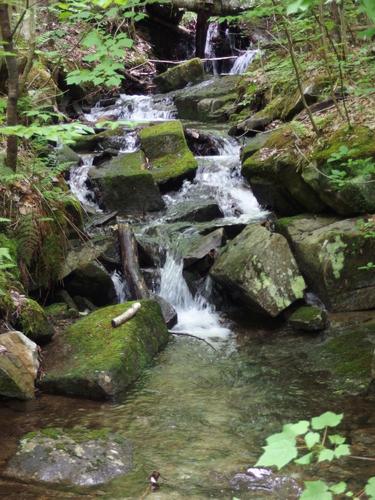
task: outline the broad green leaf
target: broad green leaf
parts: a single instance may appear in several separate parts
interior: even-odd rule
[[[264,452],[256,464],[256,466],[276,466],[279,470],[292,460],[297,457],[298,453],[296,446],[295,438],[282,433],[279,433],[269,437],[267,440],[268,445],[264,447]]]
[[[332,461],[334,458],[334,451],[329,449],[322,449],[324,450],[320,451],[318,458],[318,462],[327,461]]]
[[[313,453],[311,452],[307,454],[294,461],[297,464],[302,465],[306,465],[311,463],[313,457]]]
[[[305,436],[305,440],[306,446],[310,449],[316,444],[320,441],[320,434],[316,432],[308,432]]]
[[[337,495],[344,493],[346,490],[347,486],[345,482],[342,481],[334,485],[330,486],[330,488],[329,488],[331,492]]]
[[[309,427],[309,421],[305,420],[301,420],[301,421],[295,423],[289,424],[285,424],[283,427],[283,433],[290,433],[296,436],[301,435],[306,433]]]
[[[351,454],[349,445],[345,444],[340,444],[342,445],[337,446],[334,451],[334,456],[337,458],[339,458],[343,456],[347,456]]]
[[[294,13],[307,11],[313,4],[313,0],[295,0],[291,2],[289,2],[287,9],[287,13],[290,14],[294,14]]]
[[[375,498],[375,476],[369,479],[365,487],[365,491],[368,496],[369,496],[370,500],[374,500]]]
[[[331,500],[333,495],[329,492],[328,485],[323,481],[319,480],[317,481],[308,481],[304,482],[305,488],[299,500]]]
[[[346,439],[345,437],[337,434],[335,435],[330,435],[329,438],[328,438],[331,443],[337,445],[341,445],[341,444],[345,443]]]
[[[341,422],[343,418],[343,414],[338,414],[328,411],[318,417],[315,417],[311,419],[312,428],[316,430],[320,430],[325,428],[326,427],[335,427]]]
[[[375,23],[375,2],[372,0],[362,0],[362,3],[366,12],[367,16]]]

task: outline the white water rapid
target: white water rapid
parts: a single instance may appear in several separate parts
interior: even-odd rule
[[[89,189],[87,185],[88,173],[90,169],[93,165],[94,155],[81,155],[81,161],[82,163],[79,167],[75,166],[70,170],[69,185],[71,191],[77,198],[86,209],[91,209],[96,212],[101,212],[101,210],[95,201],[95,196],[93,192]]]
[[[248,67],[258,54],[259,50],[255,49],[251,51],[250,49],[246,51],[241,55],[237,57],[230,71],[230,74],[232,74],[236,75],[245,73]]]

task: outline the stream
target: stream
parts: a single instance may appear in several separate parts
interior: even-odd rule
[[[77,498],[138,499],[147,497],[157,499],[252,499],[269,498],[283,500],[298,498],[299,488],[281,472],[261,488],[255,488],[239,474],[256,463],[266,436],[279,430],[284,423],[314,416],[328,410],[345,412],[345,427],[348,433],[363,433],[375,423],[374,405],[363,397],[346,395],[336,389],[328,373],[306,362],[306,352],[313,351],[322,340],[317,336],[297,335],[284,325],[248,317],[220,315],[211,301],[211,283],[207,279],[194,297],[184,278],[182,266],[181,247],[198,232],[194,223],[182,230],[167,219],[183,203],[209,199],[217,202],[224,216],[220,221],[221,226],[263,220],[268,214],[260,208],[240,173],[240,145],[220,130],[212,128],[211,132],[218,144],[218,155],[198,157],[198,168],[195,180],[185,181],[180,191],[164,195],[166,210],[149,218],[136,229],[141,235],[156,229],[165,245],[166,255],[155,290],[176,308],[179,320],[174,330],[193,333],[210,341],[214,349],[202,342],[184,337],[172,338],[167,347],[137,382],[124,400],[116,403],[104,403],[44,395],[31,402],[8,401],[1,406],[0,496],[7,498]],[[134,444],[134,468],[129,474],[104,485],[87,490],[48,487],[48,491],[37,485],[17,484],[1,476],[1,467],[16,448],[19,437],[26,432],[49,426],[71,427],[81,425],[93,428],[108,427],[125,435]],[[159,96],[121,96],[112,110],[96,106],[85,118],[93,122],[107,117],[139,121],[174,119],[177,114],[170,99]],[[344,461],[323,469],[326,476],[336,482],[353,477],[360,484],[375,471],[369,463]],[[83,156],[81,165],[72,171],[70,179],[71,189],[83,204],[95,210],[99,209],[86,184],[87,173],[93,161],[93,156]],[[161,489],[152,495],[148,489],[148,477],[153,470],[161,471]],[[135,151],[138,146],[135,132],[126,132],[120,152]],[[121,275],[115,271],[112,276],[120,303],[127,298]],[[296,481],[303,479],[299,468],[290,468],[287,473]]]

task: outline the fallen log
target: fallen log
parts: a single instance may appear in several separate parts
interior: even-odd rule
[[[117,219],[118,235],[120,246],[123,274],[131,295],[131,299],[144,299],[149,298],[150,294],[140,269],[138,255],[137,243],[130,225],[126,223],[122,222]]]
[[[113,328],[119,327],[121,325],[133,318],[141,307],[141,303],[137,302],[138,303],[133,304],[129,309],[120,315],[112,319],[111,324]]]

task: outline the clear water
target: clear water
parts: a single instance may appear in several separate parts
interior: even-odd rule
[[[248,50],[244,52],[244,53],[237,57],[231,69],[230,74],[241,74],[245,73],[248,67],[258,54],[260,52],[257,50]]]
[[[102,212],[95,200],[95,194],[91,191],[87,185],[88,175],[89,170],[91,169],[93,165],[94,155],[86,155],[81,155],[82,164],[80,166],[76,166],[72,167],[70,171],[69,182],[69,186],[71,191],[81,203],[83,207],[87,209],[91,209],[95,212]]]

